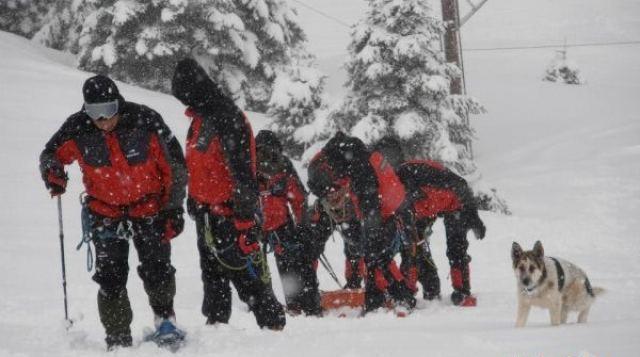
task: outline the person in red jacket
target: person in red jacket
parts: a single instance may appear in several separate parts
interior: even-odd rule
[[[369,152],[362,141],[339,132],[334,136],[312,160],[309,166],[308,187],[319,199],[329,216],[341,216],[354,215],[361,224],[361,246],[367,272],[365,286],[365,313],[377,309],[385,304],[385,293],[388,293],[398,306],[410,310],[414,308],[416,302],[393,258],[396,253],[394,242],[400,230],[403,230],[401,219],[405,194],[404,187],[391,166],[386,163],[383,156],[377,152]]]
[[[189,176],[188,185],[189,192],[188,207],[189,213],[196,222],[204,295],[202,310],[208,324],[227,323],[231,314],[231,293],[230,282],[234,285],[241,300],[248,304],[261,328],[280,330],[286,325],[284,310],[275,297],[264,255],[260,252],[261,223],[258,218],[259,204],[256,170],[255,142],[250,124],[243,113],[230,98],[224,95],[202,67],[193,59],[184,59],[177,64],[172,81],[172,94],[187,107],[186,114],[191,120],[186,145],[186,159]]]
[[[263,216],[263,232],[269,246],[273,249],[284,290],[287,309],[291,314],[321,315],[320,298],[317,276],[312,261],[307,253],[309,243],[305,228],[307,224],[306,203],[307,193],[296,171],[291,162],[283,153],[283,149],[275,134],[268,130],[261,130],[256,137],[258,177],[261,207]]]
[[[171,247],[168,241],[180,234],[184,225],[182,204],[184,199],[187,175],[181,147],[158,113],[145,106],[125,101],[114,82],[106,76],[99,75],[87,79],[83,86],[84,105],[80,111],[70,116],[48,142],[40,157],[40,170],[47,188],[54,197],[66,191],[67,177],[63,167],[77,161],[80,167],[86,192],[83,214],[88,220],[88,235],[96,247],[96,270],[93,278],[100,286],[98,297],[99,316],[106,332],[106,342],[109,349],[119,346],[132,346],[130,327],[132,313],[127,291],[129,239],[134,243],[140,262],[137,271],[141,278],[156,320],[156,326],[163,334],[162,338],[183,338],[183,333],[175,328],[173,300],[175,293],[175,270],[171,263]]]
[[[440,163],[428,160],[416,160],[406,161],[401,145],[398,141],[390,137],[385,137],[374,146],[374,150],[382,152],[387,160],[394,168],[407,189],[415,218],[420,248],[414,258],[408,248],[403,250],[401,268],[410,281],[414,290],[416,278],[423,285],[423,297],[428,300],[440,297],[440,284],[436,267],[429,248],[429,235],[433,224],[438,217],[444,217],[447,248],[453,291],[451,299],[455,305],[476,306],[476,298],[471,293],[469,263],[471,259],[467,252],[468,248],[467,233],[471,229],[477,239],[483,239],[486,233],[486,228],[479,217],[476,201],[467,182]]]

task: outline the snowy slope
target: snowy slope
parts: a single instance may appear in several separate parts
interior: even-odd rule
[[[179,324],[189,332],[189,343],[181,355],[224,356],[386,356],[402,354],[444,356],[637,356],[639,352],[640,304],[640,222],[640,122],[634,102],[640,91],[640,46],[574,49],[569,53],[583,71],[589,84],[578,88],[539,81],[545,67],[553,54],[552,50],[472,52],[465,55],[469,91],[485,103],[491,113],[474,121],[479,137],[474,149],[484,178],[499,188],[515,213],[510,217],[482,213],[489,230],[484,242],[470,241],[473,290],[478,294],[479,306],[470,310],[453,307],[446,300],[431,304],[403,320],[381,312],[361,319],[331,315],[322,319],[298,317],[288,319],[287,329],[279,333],[258,330],[251,315],[235,300],[230,326],[206,327],[199,311],[202,296],[194,230],[190,223],[173,245],[178,287],[176,306]],[[63,201],[70,314],[77,321],[69,332],[64,331],[56,203],[47,197],[37,171],[37,156],[48,138],[81,103],[80,87],[89,74],[72,69],[72,58],[36,46],[11,34],[0,33],[0,190],[3,200],[0,222],[4,235],[0,256],[0,356],[106,356],[95,300],[96,287],[85,268],[85,254],[73,250],[80,234],[78,198],[81,188],[78,169],[70,170],[71,185]],[[539,238],[549,254],[571,260],[587,270],[594,285],[605,287],[609,292],[593,307],[589,324],[549,327],[547,313],[533,309],[527,329],[515,329],[515,285],[508,255],[512,240],[529,247]],[[615,24],[628,38],[640,38],[640,29],[631,14],[639,12],[635,1],[580,1],[581,17],[558,20],[558,15],[544,16],[553,8],[565,14],[577,1],[490,0],[464,30],[499,32],[504,37],[477,45],[521,44],[513,28],[500,32],[503,11],[510,11],[530,33],[546,40],[550,22],[558,22],[589,40]],[[175,98],[121,84],[121,90],[127,99],[144,103],[158,110],[180,139],[186,136],[187,122]],[[322,58],[330,68],[338,68],[345,29],[300,9],[306,27],[325,30]],[[132,328],[134,340],[140,342],[143,329],[153,324],[139,278],[132,272],[128,286],[135,316]],[[356,19],[361,8],[356,0],[303,0],[345,20]],[[442,227],[437,226],[433,246],[445,294],[449,292]],[[118,352],[117,356],[146,356],[171,355],[148,344]],[[334,267],[341,272],[340,244],[338,239],[327,250]],[[335,285],[324,271],[320,271],[321,286],[332,290]],[[267,119],[250,113],[256,131]],[[340,71],[334,71],[331,80],[341,84]],[[279,279],[274,276],[274,289],[281,298]],[[132,269],[137,263],[132,251],[130,262]],[[547,8],[534,13],[536,3]],[[609,31],[607,39],[616,39],[614,31]]]

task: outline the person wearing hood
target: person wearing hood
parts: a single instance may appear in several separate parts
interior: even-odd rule
[[[284,290],[287,310],[290,314],[299,314],[303,312],[307,315],[321,316],[320,297],[317,277],[310,251],[306,212],[307,208],[307,193],[291,161],[285,156],[280,142],[272,131],[266,130],[261,130],[256,137],[258,168],[258,181],[260,192],[260,200],[263,219],[263,230],[266,240],[267,246],[273,250]]]
[[[62,195],[66,191],[67,177],[63,167],[77,161],[80,167],[86,194],[83,200],[83,227],[87,222],[85,236],[90,238],[96,249],[96,269],[93,278],[99,285],[98,308],[100,319],[105,329],[108,349],[132,346],[130,326],[133,316],[127,292],[129,240],[133,242],[140,261],[137,271],[142,280],[154,314],[158,337],[166,340],[181,340],[185,334],[175,327],[174,297],[176,289],[175,270],[171,263],[171,247],[169,241],[181,233],[184,225],[182,204],[184,199],[187,176],[182,148],[158,113],[143,105],[125,101],[114,82],[106,76],[98,75],[86,80],[82,89],[84,100],[82,109],[69,117],[48,142],[40,157],[40,171],[46,186],[52,196]]]
[[[262,233],[256,172],[256,148],[251,126],[244,114],[229,97],[224,94],[201,66],[194,59],[188,58],[178,62],[172,80],[172,94],[187,107],[185,114],[191,121],[186,143],[186,159],[189,176],[187,208],[196,225],[204,294],[202,309],[207,324],[229,323],[232,297],[230,283],[234,285],[241,300],[248,304],[260,327],[276,330],[283,329],[286,322],[283,308],[275,297],[264,255],[259,248]]]

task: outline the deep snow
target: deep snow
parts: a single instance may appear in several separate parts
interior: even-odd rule
[[[582,87],[543,82],[540,77],[554,54],[552,50],[465,52],[468,91],[486,104],[489,114],[473,119],[478,138],[474,148],[481,175],[507,199],[515,215],[503,216],[482,212],[489,234],[483,242],[470,239],[473,291],[478,295],[479,307],[463,309],[451,306],[446,299],[402,319],[381,312],[364,317],[289,318],[284,332],[258,331],[253,318],[236,298],[230,326],[206,327],[199,311],[202,295],[193,224],[173,243],[178,289],[176,307],[179,324],[187,330],[189,343],[179,354],[211,356],[386,356],[398,354],[444,356],[639,356],[640,308],[640,220],[640,122],[635,103],[640,90],[640,46],[570,48],[569,57],[577,62],[588,82]],[[85,253],[73,250],[80,236],[78,196],[81,190],[78,168],[70,169],[71,184],[63,202],[70,314],[77,321],[69,332],[64,330],[58,232],[55,201],[48,198],[37,172],[37,158],[44,144],[69,114],[81,106],[80,87],[89,74],[72,69],[70,57],[36,46],[13,35],[0,32],[0,185],[3,199],[0,221],[4,236],[0,254],[0,356],[106,356],[95,300],[97,287],[85,269]],[[472,32],[464,41],[470,47],[539,43],[551,40],[553,27],[577,33],[581,41],[640,39],[637,2],[626,0],[609,1],[491,0],[463,29]],[[515,285],[509,255],[512,240],[528,248],[539,238],[548,253],[577,263],[588,273],[593,284],[609,290],[593,307],[588,325],[549,326],[547,312],[533,309],[526,329],[515,329]],[[338,84],[344,81],[338,68],[346,30],[299,8],[313,46],[325,46],[319,61],[330,70],[330,89],[339,96]],[[120,84],[124,97],[156,108],[181,140],[186,137],[187,122],[175,98]],[[132,328],[134,340],[140,342],[143,329],[153,324],[141,282],[133,271],[128,286],[135,316]],[[353,22],[363,7],[355,0],[337,10],[344,0],[304,0],[326,12]],[[432,243],[445,295],[450,292],[442,227],[438,224]],[[111,355],[126,356],[154,356],[171,354],[147,344]],[[338,239],[328,245],[328,255],[335,269],[342,271],[341,245]],[[255,132],[269,120],[249,112]],[[335,283],[320,269],[321,288],[334,289]],[[324,27],[324,42],[315,42],[319,27]],[[273,287],[281,298],[280,281],[276,275]],[[132,251],[130,262],[132,269],[138,264]],[[580,8],[578,17],[570,16],[576,8]],[[507,13],[519,21],[505,20]]]

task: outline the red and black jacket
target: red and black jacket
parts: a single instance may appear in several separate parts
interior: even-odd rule
[[[385,235],[384,224],[396,214],[403,204],[405,199],[405,188],[391,166],[384,159],[381,154],[376,152],[370,153],[359,139],[350,137],[338,132],[325,146],[320,153],[313,158],[309,166],[309,179],[308,186],[315,195],[321,198],[333,187],[348,184],[351,191],[349,195],[362,223],[362,233],[364,237],[364,251],[367,264],[378,264],[378,255],[387,248],[394,237]]]
[[[218,86],[195,60],[187,58],[177,64],[172,81],[172,94],[187,106],[186,115],[192,119],[187,139],[186,152],[187,165],[189,172],[189,196],[199,204],[208,206],[213,214],[233,218],[237,229],[243,230],[255,226],[255,215],[258,211],[258,190],[256,178],[256,160],[255,143],[251,126],[243,112],[237,107],[231,98],[223,93]]]
[[[395,214],[405,200],[405,187],[393,169],[379,152],[369,152],[362,141],[354,137],[350,137],[338,132],[312,160],[309,166],[309,179],[308,184],[312,192],[319,197],[323,197],[331,187],[349,185],[353,202],[359,219],[384,221]]]
[[[307,193],[294,168],[290,161],[287,159],[286,168],[281,172],[268,178],[262,177],[258,180],[260,192],[260,199],[263,217],[263,231],[268,232],[276,230],[284,225],[291,219],[297,225],[301,225],[305,224]]]
[[[251,227],[254,221],[258,202],[258,192],[256,178],[256,167],[255,144],[251,127],[245,116],[239,111],[235,117],[216,118],[208,114],[201,116],[189,107],[185,114],[193,119],[187,136],[186,150],[186,158],[189,175],[188,187],[190,197],[200,204],[207,205],[213,214],[235,218],[238,229]]]
[[[464,209],[476,209],[476,206],[473,194],[465,179],[459,176],[440,163],[428,160],[412,160],[402,164],[397,171],[398,175],[407,188],[417,218],[433,218],[440,214],[455,212]]]
[[[82,110],[70,116],[62,126],[47,143],[40,157],[40,165],[43,173],[52,168],[59,168],[78,160],[83,176],[83,181],[88,198],[88,207],[93,213],[112,218],[127,217],[143,217],[156,214],[162,210],[181,208],[184,199],[187,176],[182,148],[158,113],[145,106],[129,102],[121,101],[120,118],[114,130],[110,132],[101,131]]]

